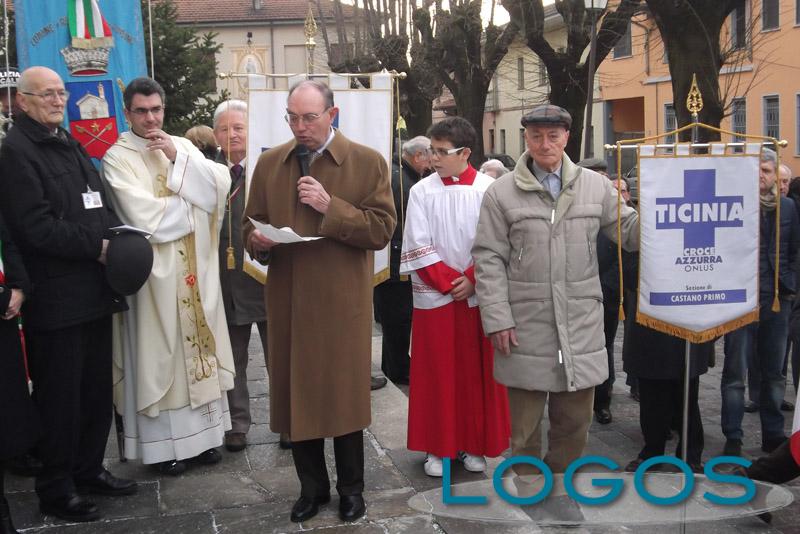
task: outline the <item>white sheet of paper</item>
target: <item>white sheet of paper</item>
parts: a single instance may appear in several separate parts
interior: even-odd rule
[[[278,243],[294,243],[310,241],[324,238],[322,236],[314,237],[303,237],[298,235],[294,230],[289,227],[277,228],[269,224],[262,223],[249,218],[255,228],[267,238]]]

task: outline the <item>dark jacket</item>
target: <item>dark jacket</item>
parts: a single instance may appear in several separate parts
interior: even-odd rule
[[[76,140],[60,127],[57,134],[22,113],[0,149],[0,209],[21,255],[32,284],[32,291],[25,305],[26,327],[30,331],[59,329],[95,320],[111,313],[127,309],[124,300],[113,292],[107,284],[103,265],[97,261],[102,249],[102,239],[109,236],[108,228],[121,224],[111,209],[99,175],[85,151]],[[91,209],[84,208],[83,194],[89,191],[100,193],[104,207]]]
[[[27,389],[23,356],[16,318],[8,320],[0,319],[0,408],[0,462],[27,451],[35,442],[39,434],[39,427],[37,413]],[[21,289],[27,296],[31,288],[19,253],[11,239],[1,216],[0,219],[0,255],[5,281],[0,284],[0,317],[6,313],[10,299],[12,289]]]
[[[399,165],[395,162],[392,165],[392,187],[395,209],[398,216],[398,221],[390,243],[390,279],[386,281],[400,281],[399,268],[405,222],[405,217],[411,187],[417,183],[422,177],[410,164],[403,159],[402,162],[402,173]]]
[[[685,356],[685,339],[662,333],[637,323],[635,319],[636,295],[635,286],[626,287],[625,300],[631,306],[626,306],[625,332],[623,347],[623,369],[629,375],[649,379],[682,380]],[[701,344],[692,344],[690,351],[690,378],[694,378],[706,373],[714,351],[714,341]]]
[[[796,265],[798,253],[800,249],[800,223],[794,201],[781,196],[780,217],[781,226],[780,231],[779,280],[779,293],[782,298],[793,299],[797,289]],[[774,294],[775,253],[775,212],[761,210],[760,220],[759,290],[761,306],[770,305]]]
[[[236,192],[235,196],[229,201],[221,227],[219,243],[219,263],[221,287],[227,322],[230,325],[246,325],[256,322],[266,321],[266,313],[264,297],[264,286],[243,270],[242,216],[245,208],[245,172],[244,168],[238,180],[232,175],[231,193]],[[227,269],[228,246],[232,246],[236,269]],[[215,161],[227,166],[227,160],[223,152],[219,151]]]

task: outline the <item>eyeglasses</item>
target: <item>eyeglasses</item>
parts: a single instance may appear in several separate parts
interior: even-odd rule
[[[287,111],[287,113],[284,117],[287,123],[293,126],[298,125],[301,121],[305,124],[308,125],[313,123],[320,119],[321,116],[331,108],[326,108],[323,112],[319,114],[315,113],[310,113],[299,115]]]
[[[155,106],[151,108],[136,108],[128,110],[133,114],[141,116],[145,116],[149,113],[152,113],[154,115],[159,115],[164,112],[164,106]]]
[[[39,97],[47,101],[53,102],[59,99],[65,101],[69,100],[70,92],[63,90],[57,91],[49,90],[43,93],[22,92],[22,94]]]
[[[427,149],[427,153],[430,157],[435,155],[439,157],[443,157],[454,154],[458,153],[466,147],[460,147],[449,149],[428,147]]]

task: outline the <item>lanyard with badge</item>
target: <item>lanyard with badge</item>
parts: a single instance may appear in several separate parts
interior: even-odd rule
[[[85,210],[101,208],[103,207],[101,196],[99,191],[92,191],[89,185],[87,183],[87,191],[84,193],[82,193],[82,197]]]

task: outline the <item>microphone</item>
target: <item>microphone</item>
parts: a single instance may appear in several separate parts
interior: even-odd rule
[[[298,161],[301,171],[301,176],[309,176],[309,160],[311,154],[307,147],[303,144],[297,144],[295,150],[295,155]]]

